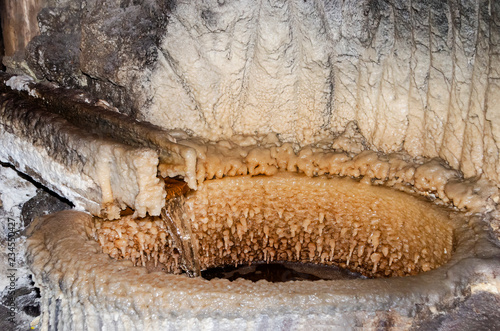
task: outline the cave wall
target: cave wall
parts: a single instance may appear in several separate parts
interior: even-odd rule
[[[39,291],[35,288],[31,274],[25,258],[26,248],[26,239],[24,232],[35,218],[58,211],[71,208],[67,201],[60,200],[61,198],[46,190],[38,184],[33,182],[27,177],[17,172],[12,168],[0,162],[0,330],[23,331],[29,329],[30,323],[40,315],[39,303],[40,299]]]
[[[179,128],[210,139],[227,138],[235,134],[278,133],[281,139],[306,144],[343,130],[348,122],[355,121],[373,149],[389,152],[404,150],[414,156],[441,157],[468,177],[482,175],[500,184],[499,142],[500,135],[500,1],[429,0],[425,1],[234,1],[88,0],[47,0],[36,2],[41,7],[36,17],[40,33],[36,36],[21,32],[29,42],[14,55],[7,52],[3,60],[9,72],[21,72],[65,86],[83,88],[108,101],[128,115],[171,129]],[[3,27],[5,46],[12,39]],[[3,10],[2,23],[8,24]],[[34,15],[28,16],[31,27]],[[19,0],[6,0],[7,5]]]

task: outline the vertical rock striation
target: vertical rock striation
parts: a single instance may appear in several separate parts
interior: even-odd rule
[[[82,87],[111,102],[126,114],[149,121],[168,129],[182,129],[213,140],[225,139],[235,134],[278,133],[281,140],[307,144],[343,130],[349,121],[356,121],[371,148],[387,152],[405,150],[413,156],[440,157],[469,177],[482,175],[498,183],[500,179],[499,147],[500,131],[498,102],[500,98],[500,2],[491,0],[362,1],[222,1],[194,2],[145,0],[140,2],[87,0],[77,4],[70,1],[49,1],[38,15],[39,35],[31,40],[26,49],[25,61],[11,61],[8,55],[3,60],[10,71],[24,70],[37,77],[65,85]],[[4,21],[4,44],[12,43],[8,32],[11,23]]]
[[[494,1],[443,2],[439,1],[402,1],[328,2],[278,1],[258,3],[213,5],[178,4],[172,15],[162,44],[159,65],[153,75],[153,101],[142,117],[170,128],[183,128],[213,139],[219,139],[236,133],[245,134],[278,132],[281,139],[306,144],[319,139],[329,132],[340,132],[349,121],[357,121],[361,131],[373,148],[387,152],[405,150],[414,156],[441,157],[468,176],[484,175],[499,182],[498,146],[500,113],[496,100],[500,97],[497,68],[500,60],[498,54],[500,5]]]

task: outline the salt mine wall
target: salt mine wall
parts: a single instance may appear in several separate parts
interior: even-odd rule
[[[3,19],[6,56],[3,61],[10,72],[21,72],[65,86],[84,88],[110,102],[124,113],[169,129],[182,129],[213,140],[230,137],[235,134],[277,133],[281,140],[306,144],[343,130],[348,122],[355,120],[371,148],[387,152],[405,150],[413,156],[440,157],[469,177],[484,174],[489,179],[500,183],[499,143],[500,133],[499,99],[500,95],[500,3],[496,1],[263,1],[230,1],[194,2],[145,0],[141,1],[60,1],[30,2],[21,10],[7,1],[4,6],[25,16],[17,21]],[[16,39],[8,32],[17,27]],[[34,24],[35,17],[38,21],[39,35]]]

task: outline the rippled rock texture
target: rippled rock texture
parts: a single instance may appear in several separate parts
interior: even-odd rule
[[[58,1],[52,0],[38,14],[40,33],[26,45],[25,62],[7,56],[4,62],[12,71],[24,70],[37,77],[65,85],[83,87],[111,102],[123,112],[168,128],[190,130],[204,137],[215,139],[226,138],[236,133],[248,134],[277,132],[283,140],[309,143],[329,133],[342,131],[349,121],[356,120],[362,133],[373,148],[388,152],[404,149],[413,156],[440,157],[469,176],[484,174],[496,182],[500,181],[499,149],[500,47],[500,3],[496,1],[286,1],[213,1],[209,2],[143,1]]]
[[[488,207],[485,219],[498,233],[498,189],[485,179],[500,185],[500,1],[427,0],[423,1],[243,1],[83,0],[8,0],[0,3],[4,51],[2,61],[9,73],[23,73],[45,83],[86,90],[87,94],[73,93],[69,103],[46,90],[47,84],[19,92],[2,90],[0,158],[70,199],[78,208],[112,218],[119,218],[121,208],[132,207],[139,215],[159,214],[166,194],[155,173],[170,177],[183,176],[192,190],[205,180],[236,175],[274,175],[278,170],[301,171],[310,176],[329,173],[386,181],[428,192],[428,196],[471,211],[470,206]],[[430,302],[420,289],[415,296],[423,298],[418,304],[408,295],[410,313],[399,315],[383,310],[399,301],[385,295],[387,306],[373,313],[372,328],[406,327],[454,329],[456,318],[469,327],[495,327],[494,313],[487,308],[498,304],[498,253],[471,249],[466,251],[479,259],[492,257],[488,268],[477,267],[471,259],[458,266],[468,277],[446,275],[451,283],[429,282],[436,289],[428,288],[434,307],[424,307]],[[272,320],[261,314],[255,328],[294,327],[288,318]],[[57,272],[49,272],[51,291],[67,291],[67,297],[80,294],[56,279]],[[326,304],[326,314],[294,325],[302,328],[334,317]],[[46,294],[42,299],[44,307],[59,312],[61,302]],[[32,265],[44,265],[55,249],[50,248],[50,254],[31,254]],[[174,295],[180,306],[189,306],[196,296]],[[73,266],[63,263],[65,280],[72,284]],[[353,165],[349,171],[332,170],[337,160]],[[163,320],[157,325],[185,326],[182,321]],[[361,326],[356,312],[348,319],[348,325]],[[402,176],[391,174],[392,165],[401,165]],[[346,290],[347,310],[351,309],[352,291]],[[136,291],[136,287],[120,283],[124,291]],[[164,275],[174,283],[184,276]],[[57,325],[57,321],[44,320],[44,327]],[[44,251],[43,239],[32,248]],[[492,237],[483,240],[494,246],[499,243]],[[261,303],[258,297],[248,296],[243,299]],[[196,285],[205,281],[181,279]],[[193,305],[184,310],[190,319]],[[224,326],[234,329],[237,319]],[[23,227],[18,211],[15,223]],[[307,311],[295,305],[289,311]],[[111,320],[104,321],[115,327],[121,326]],[[96,258],[110,261],[100,252]],[[130,274],[144,273],[135,267]],[[287,292],[278,289],[276,298]],[[2,188],[2,200],[9,190]],[[68,233],[76,229],[69,222]],[[223,296],[220,302],[232,306]],[[230,285],[223,283],[224,295]],[[111,301],[117,298],[110,288]],[[90,325],[102,325],[90,319]],[[78,321],[83,317],[75,310]]]

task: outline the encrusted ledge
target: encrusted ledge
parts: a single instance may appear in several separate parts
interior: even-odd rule
[[[101,215],[111,219],[119,217],[120,209],[130,206],[136,210],[138,216],[159,215],[163,206],[166,193],[162,182],[157,178],[158,154],[156,150],[131,144],[108,136],[105,132],[92,131],[72,123],[52,109],[52,104],[44,105],[40,99],[22,95],[3,86],[0,97],[0,139],[2,147],[0,151],[0,160],[14,165],[18,170],[27,174],[51,189],[72,201],[78,209],[88,211],[96,215]]]

